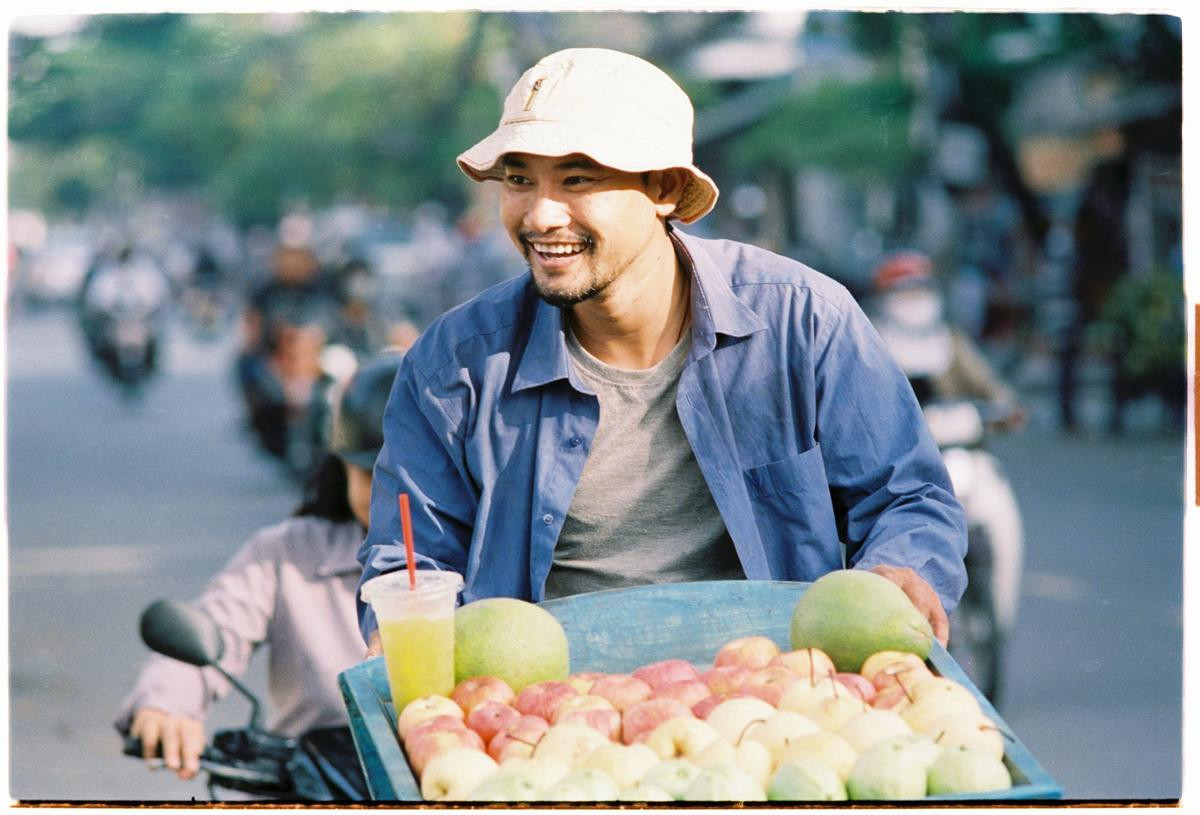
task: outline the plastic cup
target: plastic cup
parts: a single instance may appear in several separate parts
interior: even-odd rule
[[[416,570],[416,588],[410,588],[408,571],[393,572],[375,577],[363,584],[360,594],[374,611],[379,627],[389,685],[397,716],[413,700],[434,694],[449,696],[455,685],[454,650],[454,616],[457,595],[463,583],[461,575],[451,571]]]

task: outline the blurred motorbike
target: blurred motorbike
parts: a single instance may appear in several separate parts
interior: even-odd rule
[[[1015,622],[1023,560],[1023,530],[1019,508],[1000,462],[985,448],[988,433],[1022,426],[1025,416],[1012,389],[1000,378],[968,336],[945,320],[943,299],[928,255],[904,250],[887,256],[877,267],[874,278],[873,321],[885,345],[907,377],[920,404],[930,431],[941,452],[957,497],[964,510],[968,524],[967,589],[951,620],[950,650],[979,689],[995,703],[1001,693],[1005,641]]]
[[[200,768],[206,773],[209,796],[212,801],[257,799],[308,802],[359,801],[367,799],[366,786],[349,727],[313,729],[294,739],[265,731],[259,726],[259,698],[219,666],[224,643],[216,623],[205,613],[185,604],[162,599],[150,605],[141,615],[140,632],[143,640],[153,651],[198,667],[210,667],[220,672],[251,704],[250,718],[247,727],[216,731],[200,756]],[[123,751],[126,756],[144,758],[140,738],[126,736]]]
[[[156,371],[162,326],[162,316],[169,294],[169,288],[160,271],[146,258],[139,258],[126,249],[114,262],[101,265],[90,275],[82,294],[82,324],[90,352],[110,377],[121,386],[127,395],[135,395],[146,380]]]
[[[1015,622],[1023,560],[1023,538],[1020,512],[1011,487],[999,461],[986,448],[987,433],[1009,426],[1011,411],[1010,405],[959,399],[929,399],[927,386],[919,378],[912,380],[931,434],[941,451],[957,497],[963,507],[968,522],[967,588],[952,618],[951,653],[983,694],[996,704],[1002,693],[1004,654],[1007,638]]]
[[[180,292],[180,302],[187,324],[198,339],[209,341],[219,338],[228,324],[233,303],[223,284],[221,271],[216,261],[206,252],[201,252],[187,281]]]

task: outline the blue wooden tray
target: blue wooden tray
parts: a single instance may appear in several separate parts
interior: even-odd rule
[[[751,634],[766,635],[788,651],[793,605],[809,584],[765,581],[710,581],[657,585],[590,593],[545,602],[541,605],[561,620],[569,640],[571,671],[629,672],[642,665],[667,658],[683,658],[703,668],[709,665],[720,646],[734,638]],[[344,671],[338,678],[349,715],[350,724],[372,799],[420,801],[419,789],[400,746],[382,658],[375,658]],[[981,706],[1007,736],[1005,760],[1015,785],[1001,794],[931,796],[922,800],[991,801],[1062,798],[1062,789],[1032,755],[944,649],[936,643],[928,661],[936,673],[964,684],[974,693]]]

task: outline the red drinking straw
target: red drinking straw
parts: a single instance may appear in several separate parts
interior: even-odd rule
[[[416,582],[415,558],[409,500],[407,493],[400,493],[399,498],[399,505],[406,556],[406,560],[410,586],[410,590],[415,590]]]

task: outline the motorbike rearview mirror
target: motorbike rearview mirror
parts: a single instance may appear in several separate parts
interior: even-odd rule
[[[202,668],[209,667],[217,671],[250,702],[251,710],[249,729],[259,729],[260,705],[258,698],[247,688],[218,664],[224,652],[224,641],[217,623],[204,611],[180,602],[163,599],[153,603],[143,611],[140,621],[140,631],[143,641],[153,650],[165,656]]]
[[[223,655],[223,640],[216,624],[209,615],[200,610],[186,604],[170,600],[158,600],[145,609],[140,619],[140,632],[143,640],[153,651],[198,667],[204,667],[216,663]]]

